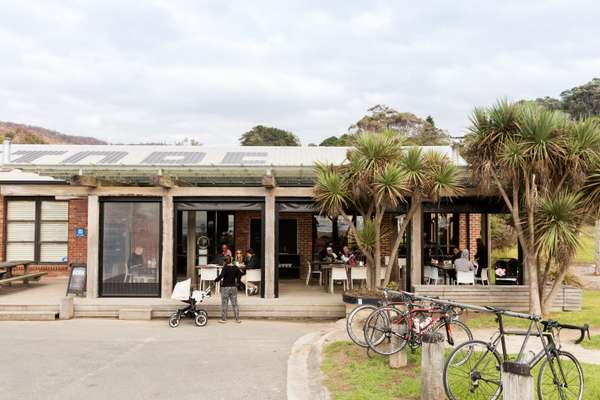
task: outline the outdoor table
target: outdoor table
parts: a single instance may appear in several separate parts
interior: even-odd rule
[[[326,292],[331,285],[330,279],[332,275],[331,273],[331,269],[337,267],[344,267],[346,271],[346,274],[348,278],[349,265],[341,261],[336,261],[332,262],[326,261],[315,261],[312,265],[319,265],[322,272],[326,274],[325,283],[330,282],[329,285],[325,285]]]
[[[4,278],[10,278],[14,276],[13,269],[18,267],[23,266],[23,275],[27,275],[28,271],[29,265],[35,262],[31,260],[17,260],[15,261],[11,261],[0,263],[0,269],[6,269],[5,275],[7,276]],[[28,284],[28,280],[25,279],[23,282],[24,284]]]
[[[443,264],[439,265],[441,264],[433,265],[432,263],[431,268],[436,268],[443,273],[444,279],[444,284],[448,284],[449,282],[449,278],[448,271],[452,271],[455,270],[454,266],[451,264],[445,265]]]

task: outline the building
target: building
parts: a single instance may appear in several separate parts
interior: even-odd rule
[[[175,281],[196,274],[194,266],[210,261],[222,244],[227,244],[231,250],[254,248],[261,265],[261,296],[269,298],[286,295],[279,290],[280,279],[305,279],[308,264],[329,240],[341,247],[348,236],[348,227],[340,221],[319,216],[312,203],[313,167],[315,162],[338,164],[344,162],[347,147],[216,147],[117,145],[95,146],[69,145],[11,145],[8,141],[3,148],[3,170],[0,174],[0,225],[0,254],[4,260],[33,259],[36,269],[67,273],[70,264],[87,264],[87,297],[169,297]],[[407,267],[402,280],[408,289],[423,283],[423,262],[433,248],[449,255],[454,247],[469,248],[472,255],[476,252],[476,239],[480,237],[489,242],[487,214],[504,211],[498,199],[475,196],[470,189],[460,198],[425,204],[415,217],[404,239],[401,256],[407,259]],[[387,235],[383,250],[387,255],[403,211],[401,207],[387,213],[385,220]],[[128,268],[135,253],[142,258],[145,271],[143,279],[128,279]],[[451,146],[435,146],[430,149],[444,153],[458,166],[467,167],[465,162]]]

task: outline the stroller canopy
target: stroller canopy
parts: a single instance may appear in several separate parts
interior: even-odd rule
[[[190,296],[191,284],[191,278],[188,279],[183,281],[178,282],[175,286],[172,293],[171,298],[177,300],[188,300]]]

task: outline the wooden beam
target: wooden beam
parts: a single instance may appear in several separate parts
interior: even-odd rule
[[[172,188],[176,186],[178,186],[176,180],[173,178],[169,176],[158,175],[156,176],[151,176],[150,181],[151,185],[166,188]]]
[[[71,178],[71,185],[77,186],[92,187],[97,187],[98,185],[98,181],[96,177],[95,176],[81,175],[76,175]]]

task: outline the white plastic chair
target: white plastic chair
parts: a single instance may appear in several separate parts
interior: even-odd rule
[[[430,274],[428,284],[430,284],[433,282],[434,285],[437,285],[439,282],[440,281],[439,272],[438,268],[432,267],[430,267]]]
[[[204,290],[204,282],[208,282],[209,286],[217,277],[219,272],[218,268],[210,267],[202,267],[199,269],[200,279],[200,286],[201,290]],[[219,294],[219,284],[215,284],[216,288],[215,289],[216,294]]]
[[[424,281],[427,285],[429,283],[431,275],[432,267],[425,264],[423,272]]]
[[[256,282],[261,283],[261,270],[259,269],[248,269],[245,274],[246,278],[246,282]],[[249,290],[249,285],[245,284],[245,290],[246,296],[248,296]]]
[[[331,269],[330,288],[330,293],[334,293],[334,281],[343,281],[344,286],[344,290],[347,290],[348,280],[346,269],[345,267],[332,267]]]
[[[475,283],[475,275],[474,271],[456,271],[456,283],[457,285],[461,284],[465,284],[474,285]]]
[[[380,283],[384,281],[387,271],[388,266],[387,265],[384,267],[380,268],[379,277],[378,276]]]
[[[482,284],[483,285],[489,285],[488,272],[488,268],[482,268],[481,272],[480,277],[475,277],[475,282],[478,282]]]
[[[307,261],[308,269],[308,271],[306,279],[306,286],[308,286],[310,282],[310,280],[313,274],[318,276],[319,282],[319,286],[322,286],[322,271],[320,270],[314,270],[312,269],[312,265],[310,261]]]
[[[366,285],[367,279],[367,267],[351,267],[350,272],[351,277],[350,282],[350,289],[354,288],[353,287],[354,280],[364,280]]]
[[[385,268],[386,266],[387,268],[390,264],[390,256],[385,256],[384,259]]]

